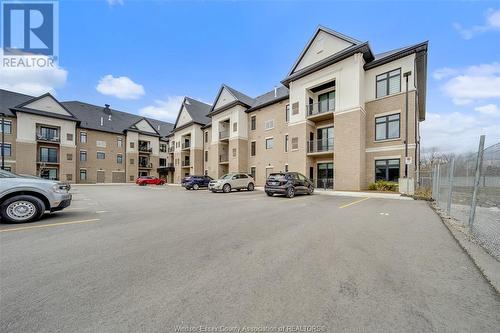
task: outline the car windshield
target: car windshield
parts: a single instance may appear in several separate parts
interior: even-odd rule
[[[270,174],[268,179],[271,180],[282,180],[286,179],[286,175],[285,174],[277,173],[275,174]]]
[[[23,178],[23,177],[8,171],[0,169],[0,178]]]
[[[225,175],[224,175],[220,178],[223,179],[231,179],[234,174],[227,174]]]

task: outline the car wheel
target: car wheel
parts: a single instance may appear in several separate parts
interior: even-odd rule
[[[198,190],[199,189],[199,185],[198,184],[194,184],[193,187],[194,190]]]
[[[274,194],[270,192],[266,192],[267,196],[268,196],[272,197],[273,195]]]
[[[293,198],[295,195],[295,191],[294,187],[289,187],[286,192],[286,197],[289,198]]]
[[[18,195],[20,196],[15,196],[4,201],[0,207],[0,216],[2,219],[4,221],[12,223],[22,223],[34,221],[39,219],[43,214],[45,210],[45,206],[43,202],[36,197],[31,196],[27,195]]]
[[[248,192],[249,191],[253,191],[254,189],[254,184],[253,183],[249,183],[247,187]]]
[[[229,184],[224,184],[223,188],[223,192],[226,193],[232,192],[231,191],[231,185]]]
[[[308,190],[307,194],[310,195],[314,193],[314,187],[313,186],[309,186],[308,189]]]
[[[185,189],[186,190],[190,190],[190,188],[186,186]]]

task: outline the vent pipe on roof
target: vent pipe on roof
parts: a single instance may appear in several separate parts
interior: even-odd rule
[[[110,115],[111,113],[110,105],[109,104],[105,104],[105,107],[103,108],[103,112],[106,114]]]
[[[160,125],[158,125],[157,128],[158,132],[160,129]]]
[[[103,126],[103,117],[100,117],[100,126]]]
[[[108,117],[108,121],[111,121],[112,120],[111,115],[111,113]]]
[[[277,95],[277,86],[275,86],[274,89],[274,96],[276,99]]]

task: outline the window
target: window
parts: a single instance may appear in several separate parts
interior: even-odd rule
[[[67,141],[73,141],[73,134],[71,133],[67,133]]]
[[[4,128],[5,134],[11,134],[12,132],[12,122],[7,120],[4,120],[3,126]],[[0,134],[2,131],[2,124],[0,120]]]
[[[40,149],[40,161],[42,162],[57,163],[58,159],[58,153],[56,148],[52,148],[42,147]]]
[[[265,130],[269,130],[274,128],[274,119],[270,119],[270,120],[265,121]]]
[[[103,152],[97,152],[97,159],[105,159],[105,153]]]
[[[72,174],[66,174],[66,180],[68,181],[72,181]]]
[[[235,157],[236,157],[237,150],[238,149],[234,148],[232,150],[232,156]]]
[[[252,116],[251,119],[251,130],[256,130],[256,116]]]
[[[205,170],[204,173],[205,176],[208,176],[208,170]]]
[[[105,148],[106,146],[106,141],[98,140],[96,142],[96,146],[101,148]]]
[[[121,154],[117,154],[117,162],[118,164],[122,164],[123,162],[123,155]]]
[[[11,156],[11,144],[7,143],[4,143],[3,147],[4,155],[5,156]],[[0,142],[0,148],[2,148],[2,144]],[[0,153],[1,155],[1,151]]]
[[[80,143],[86,143],[87,141],[87,133],[85,132],[80,132]]]
[[[208,151],[205,151],[204,154],[204,158],[205,162],[208,162]]]
[[[396,93],[401,92],[401,69],[397,69],[386,73],[381,74],[376,77],[376,98],[382,97]]]
[[[167,152],[167,145],[165,144],[160,144],[160,152]]]
[[[85,151],[80,151],[80,161],[87,161],[87,152]]]
[[[129,178],[130,181],[134,181],[134,176],[132,175],[130,175]]]
[[[292,137],[291,144],[291,149],[294,150],[298,150],[298,137],[294,137],[293,139]]]
[[[87,180],[87,170],[83,169],[80,169],[80,180],[83,181]]]
[[[288,152],[289,140],[289,136],[287,135],[289,134],[285,135],[284,144],[284,151],[287,152]]]
[[[237,123],[235,123],[237,122],[233,123],[233,132],[237,132]]]
[[[54,168],[49,168],[51,169],[42,169],[40,172],[40,177],[46,179],[53,180],[57,180],[58,178],[57,173],[58,175],[58,170]]]
[[[375,117],[375,140],[395,139],[400,137],[400,113],[381,117]]]
[[[274,144],[274,138],[267,138],[265,141],[266,150],[267,149],[272,149]]]
[[[159,161],[159,166],[162,167],[166,167],[167,165],[167,160],[164,158],[160,158]]]
[[[393,181],[397,182],[400,174],[400,159],[386,159],[382,160],[375,160],[375,180],[382,180]]]
[[[288,172],[289,171],[289,167],[288,164],[285,164],[285,172]]]
[[[251,167],[250,169],[250,173],[253,179],[254,178],[255,180],[256,174],[256,169],[255,167]]]
[[[292,104],[292,115],[295,115],[299,113],[299,104],[300,103],[296,102]]]
[[[288,123],[290,119],[290,106],[288,103],[285,108],[285,122],[287,122]]]
[[[204,135],[205,139],[205,143],[208,143],[208,132],[205,132]]]
[[[67,154],[67,159],[68,161],[72,161],[72,154],[70,153]]]
[[[256,143],[257,142],[253,141],[251,143],[251,156],[255,156],[256,154]]]
[[[335,91],[331,91],[320,95],[318,97],[318,109],[319,113],[326,112],[334,110],[335,106]]]
[[[134,146],[134,142],[130,142],[130,148],[133,149],[134,149],[135,145]]]
[[[118,139],[117,137],[117,147],[121,148],[123,145],[123,139],[119,137]]]
[[[135,162],[133,158],[131,158],[130,161],[130,165],[134,165],[134,161]]]

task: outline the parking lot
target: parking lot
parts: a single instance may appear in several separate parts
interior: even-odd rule
[[[268,197],[262,192],[211,193],[205,190],[189,191],[173,186],[73,186],[74,200],[70,208],[50,215],[35,223],[19,225],[0,224],[0,332],[172,332],[194,327],[270,327],[266,332],[281,326],[307,325],[318,326],[325,331],[429,332],[451,331],[497,332],[500,325],[500,298],[455,241],[426,202],[313,195],[292,198]]]

